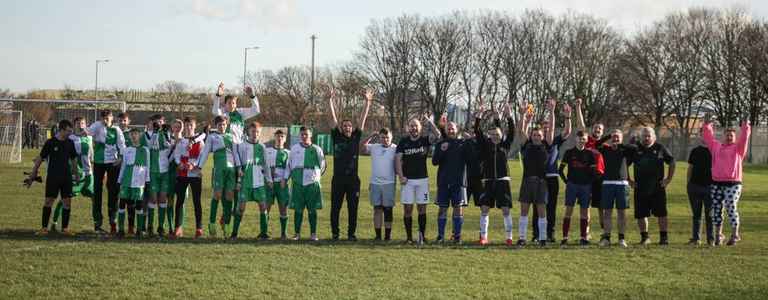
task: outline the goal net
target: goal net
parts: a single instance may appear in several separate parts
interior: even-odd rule
[[[0,162],[17,163],[21,162],[22,130],[22,111],[4,110],[0,110]]]
[[[2,136],[3,149],[0,155],[0,162],[20,162],[22,149],[26,148],[35,149],[41,147],[44,143],[54,133],[57,122],[64,119],[71,120],[77,117],[83,117],[88,125],[99,119],[99,112],[103,110],[110,110],[115,114],[126,111],[126,103],[122,101],[94,100],[82,100],[78,99],[64,100],[12,99],[0,99],[0,109],[3,113],[3,117],[8,116],[7,112],[19,111],[24,113],[18,115],[18,119],[13,119],[14,127],[6,127],[7,121],[3,120],[0,130],[9,130],[0,132]],[[14,144],[6,143],[13,137],[17,137],[19,142]],[[6,131],[10,133],[16,131],[11,135],[6,135]],[[7,144],[10,151],[4,150]],[[16,155],[17,159],[10,154]]]

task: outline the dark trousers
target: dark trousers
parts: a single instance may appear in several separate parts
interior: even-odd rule
[[[196,229],[202,229],[202,217],[201,194],[202,180],[198,177],[177,177],[176,189],[175,218],[175,227],[180,227],[182,221],[181,219],[183,215],[180,211],[184,210],[184,204],[186,196],[186,191],[188,187],[191,189],[194,208],[195,223]]]
[[[700,233],[702,214],[702,207],[704,210],[704,214],[706,233],[706,237],[708,241],[714,240],[714,234],[712,214],[712,201],[710,193],[710,185],[700,185],[689,183],[687,186],[687,192],[692,212],[692,239],[697,240],[701,240]]]
[[[546,208],[547,229],[547,239],[554,239],[554,231],[556,220],[556,214],[557,202],[559,191],[559,177],[546,177],[547,186],[548,190],[548,196]],[[533,213],[533,221],[531,222],[533,227],[533,236],[538,237],[539,228],[538,227],[538,213],[534,206]]]
[[[333,236],[338,236],[340,231],[339,226],[339,217],[345,195],[346,196],[348,213],[348,236],[355,235],[357,223],[357,216],[359,199],[360,185],[360,180],[358,176],[350,177],[339,177],[335,176],[332,178],[331,193],[331,228]]]
[[[120,167],[111,163],[105,164],[98,164],[94,164],[94,193],[92,209],[92,214],[95,227],[101,228],[103,221],[102,206],[104,178],[106,174],[106,181],[108,204],[108,215],[110,224],[115,224],[118,201],[118,195],[119,191],[117,179],[118,179]]]

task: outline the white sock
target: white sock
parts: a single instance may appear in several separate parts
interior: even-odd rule
[[[528,217],[526,216],[521,216],[519,220],[519,239],[524,240],[528,239],[527,238],[527,231]]]
[[[155,203],[148,203],[148,208],[151,209],[155,209],[157,207]]]
[[[505,216],[504,217],[504,222],[506,235],[507,239],[512,239],[513,237],[513,223],[511,215],[507,215]]]
[[[161,208],[167,208],[167,202],[165,203],[160,203],[159,206]]]
[[[487,214],[481,214],[480,219],[480,234],[482,238],[486,238],[488,229],[489,217]]]
[[[546,240],[547,236],[547,232],[546,230],[547,226],[547,222],[546,218],[538,218],[539,237],[537,238],[541,241]]]

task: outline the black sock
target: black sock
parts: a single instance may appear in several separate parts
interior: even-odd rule
[[[52,209],[53,208],[44,206],[43,208],[42,215],[42,228],[48,228],[50,216],[51,216]]]
[[[604,234],[602,235],[603,239],[610,241],[611,237],[611,235],[609,234]]]
[[[391,233],[392,229],[390,228],[385,228],[385,240],[390,240],[391,238]]]
[[[619,240],[623,240],[625,239],[625,235],[623,233],[619,233],[621,234],[618,234]]]
[[[62,211],[62,229],[67,229],[69,225],[70,214],[71,210],[70,208],[63,208]]]
[[[427,215],[425,214],[419,214],[418,217],[418,222],[419,232],[423,235],[425,234],[426,224],[427,219]]]
[[[647,239],[649,237],[648,232],[641,232],[641,238],[643,239]]]
[[[660,231],[660,239],[664,241],[666,241],[668,238],[668,232],[666,231]]]
[[[381,239],[381,228],[375,228],[376,239],[378,240]]]
[[[128,212],[128,226],[132,228],[134,228],[135,222],[135,214],[136,210],[134,205],[132,204],[128,204],[127,208]]]
[[[405,217],[404,215],[404,223],[406,234],[407,240],[412,240],[412,217]]]

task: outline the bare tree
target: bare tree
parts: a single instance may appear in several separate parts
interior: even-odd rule
[[[465,19],[457,13],[450,15],[427,20],[418,26],[416,37],[418,47],[417,58],[417,84],[419,92],[433,114],[439,115],[445,112],[450,99],[456,92],[459,73],[463,66],[468,36],[463,28]]]
[[[712,19],[712,36],[705,49],[705,61],[707,68],[708,81],[707,96],[714,111],[715,116],[721,125],[728,127],[738,122],[745,115],[747,95],[748,88],[744,79],[744,67],[741,60],[744,51],[742,43],[743,35],[749,22],[748,16],[742,11],[736,9],[724,12],[717,11],[717,17]]]
[[[355,61],[360,71],[368,76],[371,85],[375,86],[383,97],[381,101],[389,118],[389,125],[395,132],[404,127],[410,115],[410,103],[415,76],[416,66],[416,49],[415,30],[421,21],[418,16],[404,15],[394,19],[385,19],[381,21],[374,20],[368,27],[360,43],[360,50],[355,57]]]

